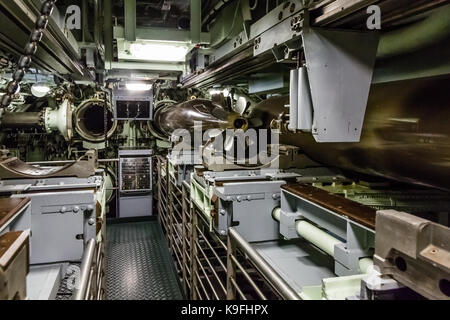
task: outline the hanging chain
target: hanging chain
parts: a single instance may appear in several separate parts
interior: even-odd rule
[[[108,144],[108,118],[107,120],[108,114],[107,104],[108,96],[108,95],[105,91],[104,108],[104,129],[105,145],[105,149],[107,152]]]
[[[47,27],[49,18],[53,11],[56,0],[46,0],[42,5],[41,9],[28,43],[25,45],[24,54],[20,58],[16,69],[13,74],[12,79],[7,86],[6,91],[1,100],[1,106],[0,115],[4,108],[8,107],[12,101],[13,96],[20,90],[20,83],[23,79],[27,70],[29,69],[32,63],[32,58],[36,53],[38,46],[42,39],[44,31]]]

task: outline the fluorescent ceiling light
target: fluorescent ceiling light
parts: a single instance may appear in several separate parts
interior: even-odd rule
[[[219,90],[217,89],[213,89],[209,90],[209,92],[210,95],[214,95],[221,94],[221,93],[225,96],[223,97],[227,97],[230,93],[228,89]]]
[[[186,46],[173,44],[146,43],[132,43],[130,46],[130,53],[135,57],[139,59],[150,61],[156,61],[179,62],[184,62],[189,49]]]
[[[127,82],[126,85],[127,90],[132,91],[147,91],[151,89],[152,87],[152,85],[147,83],[141,82]]]
[[[51,89],[50,86],[44,83],[34,83],[31,88],[31,92],[33,95],[34,96],[40,98],[44,97],[49,93]]]

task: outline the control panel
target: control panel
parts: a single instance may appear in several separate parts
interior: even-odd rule
[[[145,121],[152,120],[153,98],[153,94],[151,89],[146,91],[130,91],[123,89],[115,89],[113,95],[114,106],[115,112],[115,120],[128,120]]]
[[[119,150],[119,217],[123,218],[147,216],[152,215],[152,150]]]

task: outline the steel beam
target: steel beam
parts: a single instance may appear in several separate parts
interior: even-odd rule
[[[200,42],[201,38],[201,0],[191,0],[190,3],[191,16],[190,27],[191,41],[193,44],[197,44]]]
[[[124,26],[125,24],[125,39],[128,41],[136,41],[136,0],[125,0],[124,4],[125,6],[125,21]]]
[[[313,24],[320,24],[322,25],[330,23],[339,19],[349,14],[369,6],[379,1],[377,0],[337,0],[325,6],[321,10],[321,15],[313,20]]]
[[[139,40],[165,41],[185,42],[188,43],[191,41],[191,33],[190,31],[174,29],[164,28],[136,28],[136,39]],[[125,39],[125,29],[120,26],[115,26],[113,30],[113,39]],[[200,33],[200,43],[210,43],[210,37],[209,33]]]
[[[164,71],[183,72],[185,68],[184,64],[162,63],[140,62],[125,62],[111,62],[111,69],[123,69],[130,70],[128,69],[141,70]]]
[[[103,1],[104,9],[103,7],[104,17],[103,16],[104,22],[103,29],[104,37],[105,57],[105,69],[111,69],[111,64],[113,56],[113,36],[112,13],[112,2],[107,0]]]
[[[86,78],[85,70],[79,62],[80,56],[79,48],[76,41],[71,33],[66,33],[60,28],[55,20],[56,11],[49,20],[48,28],[45,33],[41,44],[38,49],[33,62],[35,66],[54,73],[61,74],[72,74],[75,80]],[[0,2],[0,46],[17,55],[22,54],[24,44],[28,41],[29,35],[35,23],[39,10],[40,2],[35,0],[26,2],[22,0],[15,1],[6,1]]]

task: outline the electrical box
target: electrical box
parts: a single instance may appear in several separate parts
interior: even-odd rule
[[[119,217],[123,218],[148,216],[152,215],[152,150],[119,150]]]
[[[140,91],[131,91],[124,89],[120,89],[116,88],[113,93],[114,111],[115,120],[128,120],[145,121],[152,120],[153,111],[153,94],[152,90]]]

